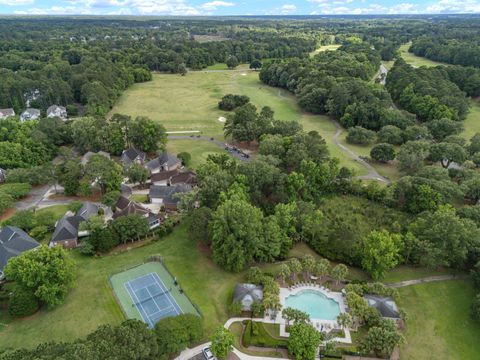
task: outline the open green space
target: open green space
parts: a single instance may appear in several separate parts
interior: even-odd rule
[[[464,128],[463,132],[461,134],[465,139],[470,140],[476,133],[480,133],[480,99],[472,99],[471,102],[470,111],[466,119],[463,124]]]
[[[47,213],[52,214],[52,218],[58,219],[60,218],[68,211],[69,207],[68,205],[53,205],[51,206],[45,207],[37,210],[36,212],[39,213]]]
[[[471,360],[478,359],[480,352],[480,324],[473,321],[469,316],[469,308],[474,295],[474,291],[471,282],[457,280],[429,283],[399,288],[401,299],[397,304],[407,312],[406,333],[406,343],[401,348],[401,359],[409,360],[428,359],[454,359]]]
[[[332,155],[340,159],[342,165],[352,168],[360,175],[366,175],[366,170],[334,144],[333,137],[336,131],[334,124],[325,116],[308,114],[303,112],[298,105],[295,96],[283,90],[267,86],[261,83],[256,72],[220,71],[222,72],[190,72],[185,76],[165,74],[154,74],[153,81],[134,85],[124,93],[113,109],[111,113],[121,113],[133,116],[147,116],[162,123],[170,131],[176,131],[199,130],[204,135],[219,139],[223,139],[223,123],[217,120],[226,113],[218,109],[218,102],[224,94],[233,93],[249,96],[253,104],[260,108],[264,106],[270,106],[275,112],[276,118],[287,121],[299,121],[307,131],[314,130],[318,131],[325,139]],[[205,144],[199,141],[188,145],[189,153],[205,152]],[[174,150],[172,146],[180,150],[178,145],[168,145]]]
[[[408,43],[406,44],[401,45],[399,51],[401,56],[406,62],[415,67],[418,67],[425,66],[429,67],[441,65],[445,65],[444,63],[433,61],[426,58],[417,56],[412,53],[408,52],[408,50],[412,43]]]
[[[191,139],[170,139],[167,144],[167,150],[172,153],[177,154],[181,152],[186,152],[190,153],[191,157],[191,162],[189,168],[194,170],[198,168],[198,166],[205,162],[209,154],[226,153],[224,149],[221,148],[217,145],[211,142],[203,140],[196,140],[196,138]]]
[[[234,344],[235,348],[248,355],[254,356],[258,356],[275,357],[281,358],[283,357],[281,353],[277,351],[273,350],[269,351],[267,348],[263,351],[253,349],[249,349],[244,346],[242,340],[244,329],[243,323],[236,322],[231,325],[229,329],[234,336]]]
[[[110,280],[113,290],[126,316],[131,319],[143,320],[141,315],[129,292],[128,292],[125,284],[142,276],[153,273],[156,273],[167,288],[165,291],[170,287],[171,291],[168,292],[173,298],[183,313],[188,313],[198,315],[200,314],[198,312],[185,294],[180,292],[178,287],[174,285],[174,279],[163,265],[157,261],[151,261],[113,275]]]
[[[314,51],[310,53],[310,56],[313,56],[321,52],[328,51],[334,51],[338,49],[341,45],[339,44],[331,44],[329,45],[324,45],[320,47]]]

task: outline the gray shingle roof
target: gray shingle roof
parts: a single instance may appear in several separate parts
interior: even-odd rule
[[[372,307],[378,310],[382,317],[390,318],[394,318],[396,319],[400,318],[400,314],[397,307],[395,301],[391,297],[387,297],[376,295],[372,295],[366,294],[364,297],[370,307]]]
[[[80,216],[73,216],[65,215],[59,220],[57,224],[54,232],[52,236],[51,242],[56,242],[74,239],[78,238],[78,229],[80,222],[85,220]]]
[[[123,163],[126,165],[131,165],[134,161],[138,159],[139,160],[144,161],[146,157],[146,154],[142,151],[134,148],[130,148],[128,149],[123,151],[121,158]]]
[[[39,109],[29,108],[26,109],[26,110],[21,113],[20,118],[23,120],[32,120],[37,119],[40,117],[41,113]]]
[[[252,284],[236,284],[234,292],[233,299],[234,302],[238,301],[242,302],[245,298],[249,297],[254,301],[261,301],[263,298],[263,287]]]
[[[165,152],[160,155],[156,158],[150,161],[146,164],[146,166],[150,171],[154,171],[163,167],[173,167],[173,166],[181,164],[181,161],[173,154]]]
[[[13,108],[8,108],[4,109],[0,109],[0,118],[5,118],[13,116],[15,116],[15,112]]]
[[[85,202],[81,208],[77,211],[76,215],[80,217],[84,220],[86,221],[87,220],[91,217],[97,215],[99,210],[99,206],[93,203],[89,202]]]
[[[149,193],[150,198],[154,198],[163,199],[164,204],[176,204],[180,201],[173,195],[180,193],[183,193],[191,191],[191,186],[184,184],[173,186],[167,186],[151,185]]]
[[[9,226],[5,226],[0,232],[0,271],[2,271],[10,258],[17,256],[22,253],[26,251],[40,246],[40,244],[32,238],[25,232],[17,227]]]
[[[47,117],[52,117],[67,118],[67,112],[65,107],[56,105],[51,105],[47,110]]]

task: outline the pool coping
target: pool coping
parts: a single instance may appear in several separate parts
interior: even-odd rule
[[[346,313],[346,300],[341,292],[333,292],[326,288],[320,285],[299,285],[298,287],[288,288],[281,287],[279,297],[282,308],[285,308],[285,300],[288,296],[295,295],[303,291],[308,290],[319,292],[323,294],[326,297],[337,302],[340,308],[340,313]],[[346,337],[342,338],[337,337],[328,341],[333,341],[342,343],[351,344],[352,342],[350,332],[348,328],[341,328],[335,320],[311,319],[310,323],[319,331],[326,331],[327,333],[334,329],[340,329],[344,331]],[[282,316],[281,311],[276,314],[276,316],[272,319],[271,314],[265,314],[264,322],[280,324],[280,336],[285,337],[289,337],[289,334],[286,330],[286,321]]]

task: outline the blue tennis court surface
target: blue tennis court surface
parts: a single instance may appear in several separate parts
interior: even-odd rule
[[[166,317],[175,316],[183,313],[179,305],[171,294],[171,288],[168,288],[156,273],[150,273],[129,281],[124,284],[124,285],[132,300],[134,306],[136,307],[145,323],[146,323],[152,328],[161,319]]]

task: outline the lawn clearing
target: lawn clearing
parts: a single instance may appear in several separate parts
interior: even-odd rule
[[[115,106],[111,113],[121,113],[133,116],[144,115],[160,122],[170,131],[179,131],[196,130],[201,131],[203,136],[211,136],[217,139],[223,139],[223,123],[218,121],[219,117],[225,117],[225,112],[218,110],[218,103],[225,94],[231,93],[249,96],[253,104],[260,108],[264,106],[269,106],[274,110],[276,119],[291,121],[299,121],[307,131],[314,130],[318,131],[325,139],[332,155],[340,159],[341,165],[353,168],[360,175],[366,175],[366,170],[336,146],[333,141],[336,130],[334,124],[325,116],[304,113],[299,107],[295,96],[284,90],[267,86],[260,82],[257,72],[247,72],[245,76],[237,71],[202,72],[190,72],[185,76],[165,74],[154,74],[151,82],[136,84],[125,92]],[[171,151],[187,151],[193,154],[210,152],[212,148],[205,150],[206,145],[199,141],[189,144],[187,149],[182,149],[177,145],[168,144]],[[200,155],[199,160],[206,156]]]
[[[401,297],[397,304],[407,312],[406,339],[407,343],[401,347],[401,359],[409,360],[428,359],[453,359],[472,360],[477,359],[480,352],[480,324],[473,321],[469,316],[469,309],[474,295],[474,291],[471,283],[467,281],[454,280],[449,281],[430,283],[405,287],[399,289]]]
[[[480,99],[472,99],[470,102],[470,111],[466,119],[463,123],[464,129],[460,135],[469,141],[476,133],[480,133]]]
[[[446,64],[439,62],[433,61],[426,58],[417,56],[412,53],[408,52],[408,50],[412,43],[409,43],[401,45],[399,51],[401,56],[406,62],[414,67],[419,67],[424,66],[431,67],[441,65],[446,65]]]
[[[313,56],[319,53],[326,51],[334,51],[338,49],[338,48],[342,46],[339,44],[332,44],[328,45],[324,45],[320,47],[314,51],[310,53],[310,56]]]
[[[148,201],[148,196],[144,194],[135,194],[131,196],[130,195],[130,200],[140,203],[147,203]]]
[[[191,139],[170,139],[167,144],[167,150],[172,153],[177,154],[181,152],[186,152],[190,153],[191,157],[191,162],[188,167],[195,170],[199,167],[198,166],[205,162],[209,154],[227,153],[226,151],[215,144],[211,142],[204,140],[198,140],[195,138]]]

